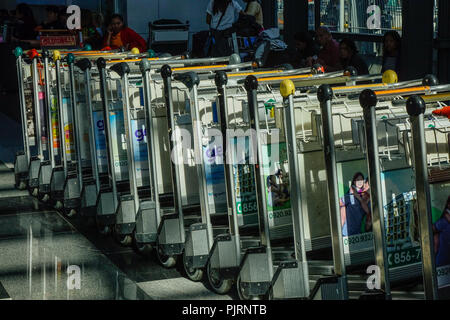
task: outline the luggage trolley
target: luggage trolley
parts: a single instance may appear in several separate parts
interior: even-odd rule
[[[368,144],[373,140],[375,152],[367,152],[368,166],[371,177],[378,173],[376,177],[374,190],[371,194],[373,202],[378,201],[377,205],[372,205],[374,216],[380,215],[380,227],[374,230],[382,234],[378,235],[374,231],[375,243],[375,248],[379,248],[376,255],[376,260],[382,271],[382,288],[386,297],[391,298],[391,282],[414,278],[421,275],[422,270],[420,242],[425,254],[424,258],[425,284],[427,298],[431,298],[436,295],[430,292],[431,287],[428,282],[430,274],[430,248],[426,245],[432,235],[426,227],[426,211],[418,211],[417,222],[422,225],[420,239],[414,239],[411,226],[413,218],[414,208],[413,204],[409,203],[417,187],[423,199],[424,184],[415,184],[413,180],[408,187],[412,190],[412,195],[405,194],[404,190],[397,191],[389,185],[390,181],[385,177],[390,171],[382,161],[383,155],[374,136],[379,129],[374,128],[376,111],[383,106],[377,106],[378,99],[382,105],[383,100],[391,100],[400,94],[404,97],[413,94],[421,94],[427,99],[436,101],[441,98],[436,93],[449,91],[450,85],[438,85],[436,77],[428,76],[424,79],[423,87],[417,87],[411,92],[401,92],[366,91],[361,94],[360,100],[364,110],[365,130]],[[431,134],[429,138],[430,144],[437,146],[436,155],[432,150],[430,155],[438,164],[442,161],[440,157],[437,136],[437,131],[435,139]],[[415,167],[416,173],[416,179],[423,179],[425,170],[414,150],[414,159],[419,167]],[[418,109],[416,105],[425,105],[416,97],[411,97],[406,104],[407,110]],[[398,106],[401,108],[405,106],[404,100],[392,100],[392,107]],[[418,140],[413,140],[414,148],[419,144]],[[392,202],[385,198],[392,193]],[[446,143],[445,130],[441,140]],[[409,142],[405,149],[413,150]],[[425,209],[423,201],[418,209]],[[404,158],[408,159],[407,152],[405,152]],[[411,176],[415,176],[411,168],[411,172]],[[434,109],[439,105],[435,104]],[[430,109],[434,107],[430,105]]]
[[[20,189],[28,188],[31,195],[38,196],[40,162],[48,157],[47,133],[48,129],[47,125],[42,76],[42,65],[39,59],[39,53],[35,50],[31,50],[27,52],[27,60],[32,64],[28,68],[22,56],[23,52],[20,48],[16,48],[15,52],[17,60],[17,67],[19,83],[19,92],[21,105],[22,123],[22,129],[24,141],[24,151],[16,154],[15,167],[16,186]],[[37,155],[32,156],[33,153]]]
[[[260,268],[258,272],[249,272],[249,267],[244,264],[248,262],[251,266],[250,260],[240,265],[241,255],[241,239],[235,239],[239,237],[239,230],[236,230],[234,235],[230,237],[230,235],[225,235],[223,238],[217,237],[210,255],[210,262],[207,268],[213,272],[207,272],[213,287],[216,292],[223,293],[222,288],[223,284],[235,280],[237,275],[236,270],[238,272],[240,268],[246,269],[245,273],[246,281],[250,276],[253,273],[260,275],[260,278],[264,277],[271,280],[266,280],[263,284],[255,277],[250,281],[247,282],[249,287],[253,286],[253,295],[262,295],[266,293],[271,284],[272,276],[266,272],[262,273]],[[289,217],[288,221],[280,221],[285,219],[279,219],[278,225],[275,224],[269,228],[272,237],[281,239],[289,235],[288,229],[292,228],[292,218]],[[223,74],[217,77],[219,97],[219,101],[221,101],[220,108],[218,109],[223,109],[222,107],[228,99],[223,97],[226,93],[225,89],[225,85],[228,79]],[[292,252],[281,247],[281,250],[277,250],[277,259],[281,259],[283,255],[289,255],[295,251],[293,249]],[[249,259],[260,259],[265,260],[261,256],[266,253],[256,251],[254,256]],[[290,78],[305,79],[313,76],[311,75],[291,75]],[[326,75],[322,76],[320,74],[317,78],[321,78],[321,81],[331,81],[332,77],[331,75]],[[259,244],[258,236],[251,237],[247,240],[253,241],[253,246],[258,246]],[[284,77],[270,77],[265,80],[274,80],[278,79],[278,86],[280,81],[289,77],[289,76]],[[236,197],[235,199],[229,199],[228,202],[234,201],[233,206],[229,203],[227,206],[235,211]],[[347,82],[351,79],[348,77],[341,77],[337,83]],[[232,105],[234,110],[236,102],[231,102],[230,106],[224,108],[228,113],[231,109]],[[236,187],[230,189],[227,186],[228,194],[235,194]],[[258,264],[261,268],[262,264],[260,260],[255,260],[259,262],[253,264],[250,268],[255,268]],[[237,98],[236,94],[230,92],[231,100]],[[237,166],[229,168],[229,172],[232,172],[232,170],[236,173]],[[236,225],[241,222],[237,221],[243,219],[242,215],[240,218],[236,217]],[[220,124],[225,127],[223,130],[226,130],[226,121]],[[237,254],[232,255],[232,251],[237,249]],[[248,294],[244,292],[240,292],[242,297]],[[233,178],[232,176],[227,180],[233,182]],[[285,128],[279,122],[278,127]],[[246,112],[242,111],[242,115],[244,118]],[[336,76],[342,76],[342,73],[337,73]],[[235,258],[233,263],[231,258],[233,255]],[[240,285],[240,281],[238,281],[238,287],[242,288]],[[272,93],[269,97],[276,97]],[[267,253],[265,257],[267,260],[269,256]],[[215,278],[216,281],[212,281],[211,278]],[[270,109],[274,110],[273,105]],[[260,75],[258,76],[264,77],[264,75]],[[228,172],[225,176],[228,177]],[[258,75],[258,72],[254,73]],[[228,90],[229,86],[226,86]],[[252,181],[255,178],[251,178]],[[256,257],[258,253],[259,257]],[[264,265],[267,265],[266,261]],[[210,274],[216,274],[213,276]],[[284,277],[280,277],[281,280]],[[265,288],[262,288],[264,284]],[[236,81],[234,85],[236,86]],[[283,118],[277,117],[279,119]],[[246,289],[244,290],[251,291]]]
[[[340,163],[344,163],[349,160],[338,153],[345,151],[349,157],[352,148],[347,148],[352,144],[354,145],[353,152],[358,152],[357,148],[366,148],[366,144],[363,137],[359,132],[354,132],[358,126],[352,121],[362,117],[357,112],[351,111],[337,112],[333,110],[339,121],[332,119],[332,115],[324,109],[326,104],[322,100],[322,117],[331,117],[328,123],[327,127],[323,126],[324,136],[330,136],[329,132],[333,130],[333,121],[337,128],[334,132],[338,131],[338,138],[335,143],[340,146],[336,148],[336,155],[333,161],[329,160],[331,164],[327,166],[327,174],[330,175],[330,170],[337,170],[338,177],[334,177],[329,176],[328,180],[329,184],[329,194],[338,194],[338,178],[342,180],[342,176],[345,175],[345,167]],[[364,265],[374,261],[371,232],[364,232],[360,234],[351,235],[344,237],[344,243],[345,263],[347,266],[352,265]],[[398,143],[398,137],[395,129],[378,136],[387,157],[391,157],[389,165],[392,167],[395,163],[395,159],[400,157],[403,152],[402,143]],[[384,113],[379,121],[383,124],[377,126],[387,130],[386,122],[392,123],[401,121],[405,114],[405,110],[400,108],[394,108],[387,106],[383,106]],[[411,277],[411,274],[418,273],[413,270],[415,266],[408,265],[396,270],[395,276],[391,280],[399,281],[406,278]],[[380,94],[384,91],[386,94],[394,92],[406,94],[414,93],[417,88],[408,88],[392,90],[383,90],[387,88],[379,89]],[[353,171],[364,170],[365,163],[363,162],[359,167],[350,161],[349,166]],[[335,202],[337,198],[335,199],[330,199],[330,210],[334,211],[339,210],[339,205]],[[358,279],[350,279],[349,275],[349,287],[357,287]],[[332,135],[330,139],[334,151],[335,138]],[[389,188],[389,181],[385,179],[383,188]],[[342,123],[342,117],[347,115],[346,123]],[[408,83],[400,84],[394,86],[407,86]],[[432,81],[430,77],[426,77],[425,81]],[[375,218],[373,218],[374,230],[376,229],[375,222]],[[353,131],[353,135],[344,133]],[[355,238],[362,241],[350,241]],[[365,289],[360,286],[360,291]],[[365,159],[363,154],[360,158]],[[414,84],[413,80],[409,85]],[[359,282],[366,282],[363,279]],[[350,288],[353,291],[358,290]]]
[[[422,255],[424,293],[426,299],[450,299],[450,282],[449,277],[450,263],[439,256],[441,250],[445,250],[445,247],[441,247],[441,236],[448,232],[448,222],[445,216],[450,192],[449,160],[450,150],[450,119],[449,114],[445,114],[445,110],[450,109],[441,101],[450,100],[450,94],[448,92],[439,94],[420,96],[416,95],[409,98],[407,102],[407,109],[410,120],[410,130],[414,152],[412,162],[415,169],[415,177],[417,197],[417,208],[419,219],[419,232]],[[428,108],[431,104],[438,107],[430,114]],[[439,249],[435,252],[435,245]],[[428,143],[432,147],[427,147]],[[444,212],[441,211],[444,206]]]
[[[132,86],[128,83],[130,68],[127,62],[109,61],[108,64],[117,63],[106,69],[107,64],[106,60],[99,60],[97,64],[100,73],[102,97],[104,108],[108,105],[113,119],[105,118],[105,134],[107,131],[107,145],[109,162],[114,161],[114,167],[117,175],[112,175],[112,190],[100,194],[99,202],[100,206],[97,206],[97,217],[100,225],[102,224],[108,228],[115,223],[117,235],[122,238],[122,243],[130,243],[135,224],[135,218],[142,219],[142,215],[138,210],[139,201],[137,189],[149,185],[149,177],[143,177],[145,184],[136,185],[138,181],[134,176],[136,171],[130,167],[136,166],[133,159],[133,147],[125,136],[135,137],[134,133],[128,132],[135,120],[139,123],[139,128],[135,128],[144,135],[138,138],[141,145],[146,136],[145,119],[142,107],[137,113],[127,114],[124,125],[121,124],[123,115],[128,111],[127,103],[132,103],[135,108],[135,102],[128,101],[131,96],[141,97],[140,88],[142,84],[142,75],[132,74],[134,82]],[[146,148],[142,146],[135,147],[140,149],[141,173],[149,170],[146,158]],[[142,209],[154,210],[148,202],[141,202]],[[184,65],[189,62],[181,60],[171,60],[176,64]],[[119,193],[122,200],[118,203],[110,197],[117,199]],[[186,194],[192,193],[195,189],[185,189]],[[142,247],[145,242],[137,241],[138,247]],[[158,65],[162,62],[153,61]],[[161,166],[161,173],[165,166]],[[127,210],[124,206],[131,206]],[[148,203],[150,207],[146,208]]]

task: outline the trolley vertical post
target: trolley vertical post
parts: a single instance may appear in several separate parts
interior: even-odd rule
[[[422,254],[423,279],[425,299],[430,300],[434,300],[438,299],[438,291],[437,280],[435,270],[435,259],[433,241],[432,220],[430,192],[428,180],[427,160],[426,151],[424,123],[424,115],[426,107],[424,100],[420,96],[414,95],[407,99],[406,107],[411,121],[411,131],[413,140],[414,154],[415,180],[419,218],[420,238]]]
[[[290,194],[291,194],[291,202],[293,225],[293,229],[295,253],[295,257],[299,264],[301,272],[301,281],[299,293],[301,297],[308,297],[310,291],[309,284],[309,276],[305,245],[303,217],[301,207],[301,199],[300,184],[298,179],[299,173],[298,153],[297,146],[295,126],[293,94],[295,94],[295,86],[291,80],[284,80],[280,86],[280,91],[285,101],[284,101],[286,137],[288,153]]]
[[[340,213],[338,190],[338,185],[336,163],[336,155],[334,138],[334,134],[331,103],[333,95],[331,87],[327,84],[324,84],[319,87],[318,94],[318,99],[320,103],[323,132],[323,141],[324,155],[327,179],[327,183],[330,220],[330,224],[333,258],[334,270],[335,274],[343,278],[342,284],[347,287],[345,260],[344,261],[343,240]],[[344,299],[348,298],[347,288],[343,288]]]
[[[225,87],[228,81],[227,74],[223,71],[218,71],[215,76],[215,82],[218,94],[218,114],[222,139],[223,158],[227,201],[228,213],[230,228],[230,233],[236,237],[235,245],[237,256],[240,257],[241,250],[240,245],[239,227],[235,201],[233,196],[234,192],[233,169],[233,162],[231,150],[228,150],[229,142],[227,132],[227,126],[228,120],[226,107],[227,99]]]
[[[60,142],[60,146],[62,163],[65,179],[67,176],[67,159],[65,142],[64,121],[64,109],[61,84],[61,57],[60,52],[55,50],[53,53],[53,57],[55,64],[56,81],[57,87],[58,110],[59,118]]]
[[[20,104],[20,108],[22,127],[22,133],[24,152],[26,156],[27,162],[27,168],[30,162],[30,151],[29,142],[27,134],[27,115],[25,97],[24,93],[23,76],[23,60],[22,56],[23,52],[22,48],[18,47],[14,51],[16,58],[16,62],[18,81],[19,98]]]
[[[208,199],[208,195],[206,178],[205,167],[203,158],[202,139],[202,124],[199,110],[198,95],[198,87],[200,80],[197,74],[193,72],[188,73],[189,81],[192,85],[189,84],[190,89],[193,100],[193,105],[191,105],[192,125],[193,125],[194,137],[195,159],[199,178],[200,196],[200,200],[204,208],[201,211],[202,219],[207,225],[208,244],[209,250],[213,243],[213,236]]]
[[[38,90],[39,90],[38,84],[39,78],[37,62],[38,62],[38,55],[36,54],[32,59],[32,73],[33,85],[32,83],[33,89],[33,98],[35,114],[35,120],[36,140],[37,152],[39,157],[42,162],[43,159],[43,154],[41,124],[41,118],[39,102],[39,94]]]
[[[123,94],[123,109],[125,128],[126,140],[128,163],[128,172],[130,188],[130,192],[134,200],[135,208],[139,208],[139,201],[138,196],[136,176],[134,156],[133,135],[131,123],[131,115],[129,99],[129,88],[128,77],[130,70],[129,66],[126,62],[122,62],[113,66],[111,69],[112,70],[119,74],[123,82],[123,88],[122,86]]]
[[[45,87],[44,85],[45,93],[45,100],[46,102],[48,115],[47,116],[48,140],[47,138],[48,146],[49,158],[52,168],[56,167],[55,166],[54,154],[53,145],[53,140],[52,119],[51,106],[50,93],[50,89],[49,66],[49,60],[50,54],[48,50],[43,50],[42,54],[44,61],[44,71]]]
[[[90,124],[89,129],[89,135],[91,159],[92,163],[91,164],[93,176],[96,183],[97,193],[100,189],[100,184],[98,168],[98,162],[95,143],[96,143],[95,136],[95,130],[96,124],[94,120],[93,113],[92,101],[91,90],[91,77],[90,72],[92,65],[89,59],[85,58],[77,61],[75,65],[84,73],[86,102],[88,110],[88,120]]]
[[[363,113],[365,126],[366,144],[366,152],[368,164],[369,177],[371,185],[370,192],[372,219],[372,224],[374,239],[374,246],[376,263],[380,269],[380,282],[381,288],[387,300],[391,299],[389,268],[385,243],[384,208],[383,210],[382,189],[379,154],[378,147],[378,143],[376,123],[376,112],[375,108],[377,103],[377,96],[371,89],[367,89],[361,92],[359,99],[361,105],[363,109]]]
[[[143,73],[144,100],[146,117],[147,137],[147,141],[148,145],[147,149],[148,155],[149,167],[151,178],[151,199],[155,202],[156,216],[156,225],[159,226],[161,219],[160,207],[159,198],[159,190],[157,177],[156,158],[156,147],[154,131],[153,119],[153,115],[151,105],[150,75],[150,62],[146,59],[142,59],[140,65],[141,72]]]
[[[172,88],[171,79],[172,75],[172,71],[169,65],[164,65],[161,70],[161,74],[163,79],[164,85],[164,95],[166,104],[166,108],[168,123],[169,150],[173,153],[173,157],[177,157],[174,140],[176,139],[175,130],[175,117],[173,107]],[[181,241],[183,244],[185,240],[184,229],[184,224],[182,206],[182,202],[180,186],[180,181],[179,170],[178,165],[174,161],[177,159],[171,159],[172,183],[174,191],[173,194],[175,211],[178,213],[179,219],[179,229],[181,236]]]
[[[250,159],[254,162],[256,194],[258,207],[259,228],[261,240],[261,245],[265,247],[267,256],[269,260],[269,276],[271,280],[273,277],[273,268],[268,217],[267,208],[266,193],[264,189],[265,183],[264,178],[263,165],[262,148],[260,138],[261,133],[258,114],[258,106],[257,95],[258,81],[256,77],[251,75],[246,77],[244,85],[247,92],[249,112],[250,126],[252,132],[250,148],[252,155]],[[256,163],[255,160],[255,146],[256,148]]]
[[[116,179],[114,167],[114,155],[112,146],[111,129],[110,117],[109,112],[107,87],[106,70],[106,60],[103,58],[99,58],[97,61],[97,66],[100,76],[100,89],[103,111],[104,111],[105,125],[105,131],[106,148],[108,151],[108,155],[109,161],[107,161],[110,178],[110,180],[113,193],[114,201],[117,201],[117,192]]]
[[[81,125],[78,121],[79,117],[77,117],[78,113],[78,109],[76,100],[77,96],[76,92],[74,70],[74,62],[75,58],[73,54],[69,53],[67,56],[67,60],[69,72],[70,87],[72,94],[71,104],[72,108],[72,116],[73,120],[72,121],[74,133],[73,136],[73,140],[75,145],[77,157],[77,165],[79,186],[79,190],[81,190],[83,186],[82,171],[82,165],[81,144],[83,140],[81,130]]]

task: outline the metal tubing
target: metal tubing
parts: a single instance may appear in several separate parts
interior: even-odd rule
[[[128,166],[129,177],[130,191],[133,196],[135,204],[135,209],[139,208],[139,200],[137,186],[136,173],[134,157],[133,134],[131,123],[131,114],[129,100],[129,91],[128,76],[128,72],[126,72],[122,75],[123,87],[123,106],[125,126],[126,142],[127,146]]]
[[[33,90],[33,95],[35,114],[35,123],[36,141],[36,145],[38,149],[38,155],[41,160],[43,160],[42,136],[41,129],[41,119],[39,101],[39,96],[38,91],[39,89],[38,84],[38,80],[37,57],[32,59],[32,74],[33,84],[32,82]]]
[[[168,123],[168,129],[169,149],[172,154],[172,157],[177,157],[174,140],[175,136],[173,136],[176,127],[172,94],[172,87],[171,83],[172,79],[172,71],[169,65],[164,65],[162,68],[161,73],[164,83],[164,94],[166,107],[166,111]],[[178,164],[175,163],[173,158],[171,160],[172,184],[174,200],[175,213],[176,211],[179,216],[179,228],[182,242],[184,243],[185,232],[184,231],[184,223],[182,205],[182,200],[180,186],[180,178]]]
[[[22,134],[24,150],[27,160],[27,164],[29,167],[30,159],[30,150],[28,137],[27,132],[27,114],[23,82],[23,64],[22,55],[18,55],[16,62],[18,78],[18,84],[19,94],[20,108],[22,127]]]
[[[67,178],[67,161],[65,141],[64,122],[64,109],[63,102],[61,85],[60,64],[60,59],[56,59],[55,64],[56,79],[57,87],[58,109],[59,118],[60,142],[61,157],[62,161],[61,165],[63,166],[64,173],[64,177]]]
[[[220,71],[216,73],[215,82],[217,87],[218,97],[218,115],[222,137],[222,142],[225,184],[227,199],[228,215],[230,227],[230,233],[236,237],[236,251],[238,258],[241,252],[240,243],[239,227],[236,207],[234,195],[234,184],[232,151],[228,150],[229,142],[229,138],[227,134],[228,123],[227,114],[227,106],[226,85],[228,80],[226,72]]]
[[[78,172],[77,173],[79,184],[79,190],[82,190],[83,183],[82,174],[82,161],[81,148],[82,136],[80,126],[77,122],[79,118],[78,119],[78,114],[76,98],[76,92],[74,72],[74,66],[73,61],[68,55],[68,63],[70,83],[70,88],[72,95],[71,103],[72,107],[72,116],[73,118],[72,123],[74,144],[76,149],[77,159],[77,168]]]
[[[300,188],[298,155],[295,126],[294,105],[293,96],[295,92],[295,88],[292,81],[282,82],[281,92],[285,100],[284,103],[288,105],[284,109],[285,118],[284,119],[286,131],[286,140],[288,152],[289,174],[290,194],[292,213],[295,254],[296,259],[302,267],[302,283],[301,287],[305,290],[301,293],[301,297],[308,297],[310,292],[309,281],[309,275],[306,254],[304,234],[304,225],[301,207],[301,195]]]
[[[143,69],[144,104],[145,106],[146,119],[147,135],[147,144],[148,142],[147,150],[148,154],[149,168],[151,176],[151,195],[156,206],[156,211],[157,225],[160,226],[161,217],[159,199],[159,190],[157,177],[156,158],[156,149],[155,137],[155,133],[153,123],[153,119],[151,103],[150,76],[150,71],[149,66],[147,69]]]
[[[248,76],[245,81],[245,88],[247,92],[250,122],[250,126],[254,131],[252,134],[250,147],[254,156],[255,138],[256,140],[256,152],[257,154],[256,163],[254,163],[255,177],[256,194],[258,207],[259,231],[260,231],[261,244],[266,247],[270,267],[269,271],[271,280],[273,277],[273,266],[271,250],[270,235],[269,224],[266,204],[267,204],[264,178],[263,165],[262,148],[260,138],[260,130],[258,112],[257,90],[258,86],[258,80],[253,76]]]
[[[330,225],[333,253],[334,273],[346,279],[346,269],[344,257],[343,242],[339,201],[338,184],[336,162],[336,154],[334,136],[331,101],[333,96],[333,92],[330,86],[326,84],[320,86],[318,92],[318,98],[320,102],[323,134],[324,155],[327,179],[328,198],[330,219]],[[348,294],[346,288],[344,288],[343,293]],[[347,285],[347,281],[343,281],[343,285]]]
[[[112,146],[111,129],[110,116],[108,102],[108,98],[106,74],[106,62],[104,58],[99,58],[97,61],[97,65],[100,77],[100,90],[105,122],[105,134],[106,148],[108,152],[108,168],[110,177],[110,181],[114,197],[117,202],[117,192],[116,179],[114,167],[114,155]]]
[[[375,109],[377,102],[377,97],[373,90],[367,89],[362,92],[359,99],[362,107],[365,125],[366,143],[366,150],[370,184],[371,182],[370,192],[372,219],[372,224],[374,239],[374,246],[376,262],[380,270],[381,282],[380,280],[381,288],[384,292],[386,299],[390,300],[391,296],[389,270],[385,241],[384,211],[382,193],[381,175],[376,122],[376,113]]]
[[[424,113],[426,108],[424,100],[418,96],[415,95],[408,98],[406,107],[411,121],[411,130],[413,142],[416,192],[417,196],[419,223],[419,230],[422,254],[422,260],[423,280],[425,296],[426,300],[434,300],[438,299],[438,288],[436,276],[434,246],[432,224],[431,201],[428,180],[427,158],[426,151],[424,123]]]
[[[98,193],[100,189],[99,171],[98,166],[98,162],[96,150],[96,146],[95,133],[96,124],[94,120],[93,113],[92,101],[91,92],[91,82],[90,69],[91,67],[89,63],[89,67],[84,71],[85,81],[85,89],[87,108],[88,106],[89,119],[91,124],[89,129],[90,147],[92,166],[93,175],[96,183],[97,191]]]
[[[47,116],[48,138],[48,145],[49,159],[51,163],[51,167],[53,168],[55,167],[55,163],[53,145],[53,137],[52,118],[50,92],[49,64],[48,61],[49,55],[48,51],[43,55],[44,59],[44,63],[45,93],[45,99],[47,107],[48,117]]]

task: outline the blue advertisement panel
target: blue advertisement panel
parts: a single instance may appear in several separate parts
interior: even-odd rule
[[[137,185],[139,187],[146,186],[150,185],[150,179],[148,157],[147,131],[145,127],[145,119],[139,119],[135,120],[131,120],[131,125],[133,134],[132,141],[133,141],[134,157]]]
[[[104,115],[102,111],[96,111],[92,113],[95,125],[94,136],[95,134],[95,143],[96,151],[98,166],[99,173],[107,173],[108,169],[107,164],[108,158],[107,160],[106,139],[105,132]]]

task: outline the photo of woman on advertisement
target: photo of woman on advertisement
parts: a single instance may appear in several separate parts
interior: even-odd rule
[[[343,236],[350,236],[362,233],[361,232],[361,226],[366,216],[365,229],[366,232],[370,231],[371,225],[369,181],[364,179],[364,175],[360,172],[356,172],[353,176],[350,189],[348,193],[341,197],[340,201],[341,223]]]
[[[289,192],[287,185],[283,183],[282,179],[283,173],[280,168],[276,173],[267,177],[268,199],[268,204],[273,207],[279,207],[283,206],[286,202],[290,200]]]
[[[434,245],[436,256],[436,267],[450,265],[450,194],[444,208],[441,216],[433,225],[434,241]]]

